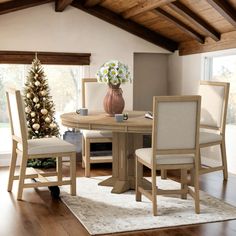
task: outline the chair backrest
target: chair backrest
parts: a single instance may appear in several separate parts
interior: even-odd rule
[[[225,128],[227,111],[229,92],[229,87],[230,87],[229,83],[225,82],[205,81],[200,81],[199,93],[202,97],[202,101],[201,116],[200,124],[202,128],[208,128],[212,129],[219,130],[223,133],[225,132]]]
[[[199,142],[199,128],[200,120],[201,98],[200,96],[155,96],[153,99],[153,125],[152,142],[154,155],[159,154],[187,154],[194,153],[198,150]]]
[[[100,83],[98,83],[96,78],[85,78],[83,79],[82,80],[82,107],[85,107],[93,111],[103,111],[103,100],[106,94],[108,89],[107,85]]]
[[[11,126],[12,139],[23,145],[23,149],[27,144],[27,129],[25,113],[24,109],[24,105],[20,91],[21,90],[11,89],[13,88],[8,88],[6,92],[8,108],[10,124]]]

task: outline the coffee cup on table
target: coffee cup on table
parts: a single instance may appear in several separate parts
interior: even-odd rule
[[[123,122],[124,120],[128,120],[128,114],[115,114],[115,118],[116,122]]]
[[[86,108],[79,108],[81,109],[77,109],[76,112],[76,113],[81,115],[82,116],[87,116],[88,114],[88,109]]]

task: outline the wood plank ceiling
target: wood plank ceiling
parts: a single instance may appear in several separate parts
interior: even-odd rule
[[[171,51],[179,50],[180,55],[185,55],[195,53],[225,49],[230,48],[236,48],[236,0],[55,0],[55,11],[62,12],[70,5],[123,29],[152,43]],[[14,11],[51,2],[54,0],[0,0],[0,14],[5,14]]]

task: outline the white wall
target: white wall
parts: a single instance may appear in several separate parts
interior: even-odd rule
[[[199,80],[204,78],[202,76],[203,70],[203,58],[201,54],[197,54],[185,56],[179,56],[177,52],[172,55],[169,56],[168,67],[168,93],[169,95],[190,94],[196,94],[198,90]]]
[[[87,76],[94,77],[98,67],[108,60],[113,59],[117,59],[128,65],[133,75],[133,52],[169,53],[167,51],[127,32],[88,14],[73,7],[68,7],[64,12],[60,13],[55,12],[54,7],[54,3],[50,3],[39,6],[11,13],[0,16],[0,30],[1,34],[0,41],[0,50],[48,51],[55,52],[91,53],[91,64]],[[125,109],[132,109],[133,103],[133,84],[122,85],[126,104]]]

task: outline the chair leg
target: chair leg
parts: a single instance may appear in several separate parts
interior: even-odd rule
[[[17,200],[22,200],[23,189],[24,185],[25,177],[26,173],[27,161],[28,160],[27,155],[23,154],[22,157],[21,165],[20,169],[19,182],[18,189]]]
[[[85,154],[85,141],[83,136],[82,138],[82,168],[85,168],[85,162],[84,158]]]
[[[17,143],[18,142],[13,141],[12,146],[12,156],[10,165],[9,169],[9,173],[8,186],[7,191],[11,192],[12,191],[12,187],[14,179],[15,167],[16,167],[17,155],[16,151]]]
[[[185,190],[186,192],[186,193],[182,194],[181,193],[181,198],[183,199],[187,199],[187,174],[187,169],[181,169],[181,190]]]
[[[138,157],[136,155],[135,159],[136,157],[136,176],[135,187],[136,197],[136,201],[141,201],[142,199],[142,197],[141,192],[138,191],[138,187],[141,186],[143,174],[143,165],[138,161]]]
[[[58,182],[61,182],[62,180],[62,157],[57,157],[57,174]]]
[[[153,211],[153,215],[156,216],[157,216],[157,194],[156,179],[156,168],[152,167],[152,171],[151,169],[152,173],[152,199]]]
[[[198,169],[194,171],[194,189],[195,194],[194,198],[195,202],[195,210],[196,214],[199,214],[200,212],[200,207],[199,192],[199,173]]]
[[[70,177],[71,183],[70,187],[71,195],[74,196],[76,195],[76,153],[72,153],[74,154],[71,154],[70,159]]]
[[[85,175],[86,177],[90,177],[90,141],[89,139],[85,139]]]
[[[190,180],[190,184],[188,185],[194,186],[194,169],[191,169],[190,172],[191,179]]]
[[[161,179],[167,179],[167,170],[163,169],[161,169]]]
[[[221,151],[222,163],[224,168],[223,170],[224,180],[227,180],[228,178],[228,174],[227,163],[226,152],[225,141],[223,138],[221,145],[220,144]]]

